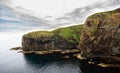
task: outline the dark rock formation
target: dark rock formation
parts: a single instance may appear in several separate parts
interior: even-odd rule
[[[44,36],[39,37],[41,38],[35,39],[36,38],[23,37],[22,46],[24,47],[22,47],[24,51],[33,51],[48,50],[62,50],[73,49],[77,49],[78,43],[74,43],[70,42],[63,38],[58,36],[59,37],[49,36],[50,37]]]

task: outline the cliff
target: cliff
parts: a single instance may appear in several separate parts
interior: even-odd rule
[[[88,17],[83,28],[82,33],[80,44],[80,46],[82,53],[81,51],[82,56],[87,57],[91,57],[97,55],[115,55],[120,54],[120,8],[112,11],[97,13]]]
[[[92,15],[88,17],[83,28],[80,40],[80,44],[81,54],[82,57],[86,57],[88,61],[88,63],[93,64],[97,64],[99,66],[106,67],[110,67],[119,68],[120,70],[120,8],[117,9],[112,11],[97,13]]]
[[[52,31],[41,31],[31,32],[27,34],[24,35],[22,39],[22,47],[23,51],[40,51],[55,50],[61,50],[59,51],[64,50],[71,50],[78,49],[79,42],[82,28],[83,25],[78,25],[69,27],[64,28],[60,28]]]

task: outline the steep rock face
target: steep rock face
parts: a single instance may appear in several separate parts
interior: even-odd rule
[[[79,42],[80,38],[79,40],[81,34],[82,26],[83,25],[76,25],[78,26],[73,26],[65,28],[60,28],[56,30],[50,32],[48,31],[42,31],[32,32],[27,34],[23,36],[22,41],[22,47],[23,51],[36,51],[51,50],[65,50],[74,49],[78,49]]]
[[[99,13],[97,13],[93,15],[88,17],[83,28],[82,34],[81,37],[80,46],[82,53],[81,51],[82,56],[87,57],[99,56],[108,55],[115,55],[120,54],[120,8],[112,11],[111,11]]]
[[[60,50],[73,49],[77,49],[78,44],[70,42],[69,42],[61,37],[57,37],[57,38],[53,36],[49,37],[45,37],[43,36],[37,39],[24,37],[23,40],[23,50],[28,51],[26,50],[30,51],[34,50],[32,51],[37,50],[35,51],[44,50]]]

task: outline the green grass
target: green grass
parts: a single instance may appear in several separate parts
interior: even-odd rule
[[[46,37],[50,37],[54,36],[56,40],[58,36],[62,37],[63,38],[70,41],[71,42],[79,42],[80,41],[80,37],[83,26],[84,25],[74,25],[76,26],[64,27],[66,28],[61,28],[51,31],[39,31],[31,32],[27,34],[24,35],[24,37],[37,38],[39,38],[43,36]],[[59,40],[59,39],[58,38],[58,40]]]
[[[53,35],[53,33],[48,31],[33,31],[35,32],[31,32],[29,33],[24,35],[24,37],[25,37],[38,38],[42,37],[43,36],[48,36],[48,37]]]
[[[70,40],[72,42],[79,42],[80,41],[80,37],[83,26],[84,25],[77,25],[73,26],[64,28],[60,28],[56,30],[52,31],[52,33],[53,31],[56,35],[61,36],[65,39]]]

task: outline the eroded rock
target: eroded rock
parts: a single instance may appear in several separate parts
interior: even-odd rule
[[[97,55],[115,55],[120,54],[120,7],[119,9],[111,11],[99,13],[97,13],[93,15],[88,17],[86,21],[83,29],[80,43],[80,47],[82,52],[81,51],[82,56],[87,57],[91,57]]]
[[[120,8],[117,9],[112,11],[97,13],[88,17],[83,28],[83,29],[80,42],[81,55],[82,57],[86,57],[88,61],[89,64],[93,64],[103,67],[116,68],[120,69],[120,55],[119,57],[120,53]]]

